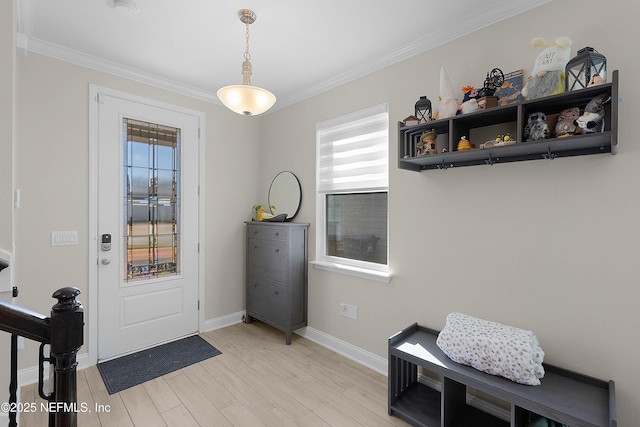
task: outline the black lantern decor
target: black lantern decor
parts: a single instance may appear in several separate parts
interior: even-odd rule
[[[420,99],[416,102],[415,107],[415,116],[419,121],[419,123],[423,123],[428,122],[432,120],[432,105],[430,100],[425,96],[420,96]]]
[[[578,90],[597,84],[606,82],[606,58],[591,47],[585,47],[577,52],[577,55],[568,62],[565,69],[566,79],[565,86],[567,91]]]

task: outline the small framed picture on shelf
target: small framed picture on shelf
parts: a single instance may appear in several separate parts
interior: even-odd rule
[[[522,100],[522,95],[521,93],[524,81],[523,80],[524,70],[520,69],[509,73],[505,73],[504,78],[504,82],[501,86],[497,88],[495,94],[498,98],[498,106],[504,106],[516,103]]]

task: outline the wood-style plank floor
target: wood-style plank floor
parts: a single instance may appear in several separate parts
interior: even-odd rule
[[[78,425],[82,427],[99,426],[150,426],[154,427],[229,426],[243,427],[264,426],[284,427],[291,426],[362,426],[373,427],[408,426],[404,422],[387,414],[387,377],[306,339],[294,334],[290,347],[284,344],[284,333],[255,320],[251,325],[242,323],[200,335],[221,351],[220,355],[110,396],[95,365],[78,372],[78,402],[92,411],[79,413]],[[37,412],[21,414],[19,427],[47,427],[47,413]],[[35,402],[39,407],[40,401],[35,384],[21,388],[21,402]]]

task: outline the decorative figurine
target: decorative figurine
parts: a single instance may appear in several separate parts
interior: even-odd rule
[[[570,136],[575,135],[580,133],[580,128],[575,124],[574,124],[580,115],[579,107],[573,107],[562,110],[559,116],[558,116],[555,128],[555,135],[557,138],[561,138]]]
[[[420,120],[415,116],[414,115],[410,115],[403,120],[404,125],[407,126],[411,126],[416,125],[420,123]]]
[[[466,138],[466,136],[462,136],[458,143],[457,147],[457,151],[465,151],[470,150],[473,148],[469,141]]]
[[[479,90],[478,109],[485,109],[498,106],[498,97],[494,95],[497,89],[502,87],[505,81],[504,73],[498,68],[493,68],[486,76],[483,88]]]
[[[605,79],[598,74],[595,74],[591,79],[588,84],[587,87],[591,87],[600,85],[606,83]]]
[[[435,141],[437,137],[437,132],[432,129],[430,130],[424,131],[417,146],[417,151],[416,156],[425,155],[437,154],[436,142]]]
[[[605,113],[604,104],[610,100],[610,94],[602,94],[593,98],[586,106],[583,114],[577,118],[574,124],[579,127],[580,131],[584,134],[598,132],[602,131],[604,115]]]
[[[480,97],[480,92],[472,86],[466,86],[461,89],[464,94],[463,101],[456,113],[457,115],[461,114],[470,113],[478,110],[478,100]]]
[[[528,99],[535,99],[564,92],[565,88],[565,68],[569,60],[572,41],[566,37],[559,37],[550,46],[542,37],[537,37],[532,40],[532,46],[546,48],[537,57],[530,75],[526,84],[522,91],[522,95]]]
[[[528,121],[523,133],[523,137],[524,137],[526,141],[536,141],[542,139],[546,139],[550,138],[550,132],[547,125],[546,120],[546,115],[542,112],[537,112],[529,115]]]
[[[455,116],[458,109],[459,103],[458,99],[455,96],[455,92],[444,67],[442,67],[440,73],[440,104],[434,118],[443,119]]]
[[[484,82],[484,86],[480,91],[480,97],[486,97],[493,96],[498,88],[502,86],[505,80],[504,74],[499,68],[495,68],[488,72]]]
[[[507,145],[511,145],[516,143],[517,142],[513,140],[508,132],[504,135],[500,134],[495,139],[495,140],[486,141],[486,142],[480,145],[480,148],[486,148],[497,147]]]

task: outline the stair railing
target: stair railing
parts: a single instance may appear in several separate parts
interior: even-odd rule
[[[17,338],[21,336],[41,343],[39,362],[39,395],[48,402],[46,410],[49,414],[49,427],[76,427],[78,410],[77,397],[77,366],[76,355],[83,343],[83,305],[75,299],[80,293],[79,289],[72,287],[65,287],[56,291],[53,295],[58,301],[52,308],[50,318],[32,311],[12,304],[0,302],[0,329],[11,334],[11,375],[9,391],[9,427],[17,427],[16,419],[19,406],[17,402]],[[52,391],[49,395],[44,392],[44,365],[47,361],[54,370]],[[50,357],[44,357],[44,348],[46,344],[50,344]]]

